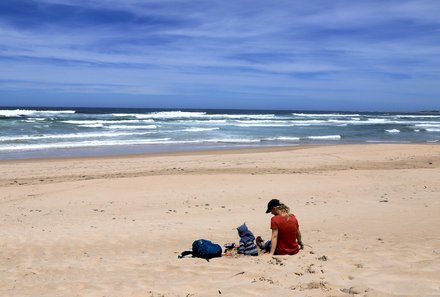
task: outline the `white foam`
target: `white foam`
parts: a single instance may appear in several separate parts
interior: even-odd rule
[[[279,124],[277,123],[282,124],[289,123],[289,121],[281,120],[276,121],[272,120],[236,120],[235,122],[243,124]]]
[[[170,143],[169,138],[163,138],[161,139],[137,140],[127,140],[119,141],[121,140],[95,141],[71,142],[62,142],[42,144],[28,144],[12,145],[8,146],[0,147],[0,151],[14,151],[50,149],[64,149],[71,148],[92,147],[111,146],[130,145],[153,144],[159,144]]]
[[[59,111],[51,110],[40,110],[42,111],[36,110],[27,110],[18,109],[14,110],[0,110],[0,116],[7,117],[19,117],[33,115],[44,115],[69,114],[73,114],[76,112],[73,110],[57,110]]]
[[[183,118],[187,118],[202,117],[206,115],[206,112],[191,112],[175,111],[171,111],[169,112],[158,112],[145,115],[139,115],[136,117],[141,118],[159,118],[164,119]]]
[[[224,119],[222,120],[195,120],[190,122],[192,122],[205,124],[205,123],[209,124],[213,123],[216,124],[221,123],[225,123],[228,121]]]
[[[428,132],[440,132],[440,129],[432,128],[431,128],[424,129]]]
[[[112,113],[112,116],[119,117],[135,117],[136,115],[137,114],[129,113]]]
[[[120,129],[131,130],[148,129],[155,129],[158,127],[155,125],[107,125],[109,126],[105,126],[105,128],[110,129]]]
[[[270,124],[257,123],[253,124],[231,124],[232,126],[243,127],[285,127],[294,126],[291,124],[274,124],[276,123]]]
[[[140,119],[178,119],[182,118],[191,119],[203,119],[207,120],[226,119],[272,119],[277,117],[273,114],[208,114],[205,112],[195,112],[173,111],[168,111],[164,112],[157,112],[141,114],[133,113],[115,113],[111,115],[118,117],[134,117]]]
[[[155,121],[153,120],[67,120],[65,121],[60,121],[63,123],[78,125],[84,125],[103,124],[109,124],[128,123],[152,123]]]
[[[367,119],[367,121],[360,121],[357,123],[362,124],[399,124],[403,125],[408,124],[422,124],[425,122],[421,121],[415,121],[407,120],[409,121],[401,120],[382,119],[380,118],[369,118],[371,119]]]
[[[292,124],[294,125],[301,124],[325,124],[329,121],[320,119],[321,120],[293,120],[288,122]]]
[[[339,135],[327,135],[325,136],[311,136],[305,137],[306,139],[317,140],[340,140],[341,138],[341,136]]]
[[[32,140],[53,139],[69,139],[92,138],[107,138],[123,136],[144,135],[149,132],[101,132],[97,133],[89,132],[91,133],[86,132],[82,133],[60,134],[45,134],[33,136],[29,135],[17,136],[4,137],[0,137],[0,141],[9,141]]]
[[[285,119],[287,118],[278,117],[273,114],[203,114],[205,115],[201,115],[194,117],[198,120],[203,121],[201,122],[217,121],[236,120],[268,120],[281,119]]]
[[[85,124],[83,125],[78,125],[81,127],[96,128],[101,128],[105,126],[102,124]]]
[[[374,118],[370,118],[366,120],[368,121],[366,122],[375,124],[390,123],[396,123],[395,121],[391,121],[388,119]]]
[[[275,120],[236,120],[236,121],[228,123],[229,125],[241,127],[278,127],[301,126],[309,126],[313,124],[323,123],[326,121],[314,120],[297,121]]]
[[[218,130],[220,129],[216,127],[214,128],[197,128],[193,127],[195,128],[189,128],[181,130],[179,131],[186,132],[198,132],[211,131]]]
[[[200,117],[206,115],[206,112],[193,112],[173,111],[166,111],[162,112],[156,112],[143,114],[133,113],[116,113],[112,114],[113,116],[118,117],[134,117],[140,119],[149,119],[160,118],[164,119],[181,118],[187,118]]]
[[[292,141],[296,142],[301,140],[300,139],[299,137],[289,137],[279,136],[281,137],[266,138],[262,140],[273,141]]]
[[[371,122],[366,121],[354,120],[351,119],[347,120],[332,119],[328,119],[326,120],[298,120],[288,121],[293,124],[291,125],[293,126],[314,125],[328,125],[328,126],[332,125],[336,126],[340,126],[345,125],[343,126],[350,125],[362,125],[366,124],[367,125],[376,124]]]
[[[384,130],[388,133],[395,134],[400,133],[400,130],[396,129],[391,129],[389,130]]]
[[[427,124],[416,124],[415,127],[428,128],[440,128],[440,123],[431,123]]]
[[[252,119],[256,120],[263,119],[274,119],[278,117],[273,114],[210,114],[205,116],[210,119],[222,118],[223,119],[237,119],[235,120],[243,119],[247,119],[251,120]]]
[[[262,140],[258,139],[241,139],[235,138],[237,139],[231,138],[227,138],[223,139],[207,139],[200,142],[213,143],[258,143]]]
[[[175,120],[174,122],[178,123],[189,124],[196,124],[205,125],[209,125],[216,124],[214,125],[223,124],[227,124],[228,122],[228,120],[198,120],[190,119],[192,120],[187,119],[185,120]]]
[[[41,121],[43,121],[47,119],[45,118],[28,118],[28,120]]]
[[[395,117],[400,118],[440,118],[440,115],[395,115]]]
[[[408,121],[402,120],[394,120],[386,119],[374,118],[370,118],[372,119],[367,119],[365,122],[364,120],[358,121],[347,121],[347,123],[350,123],[356,125],[365,125],[384,124],[396,124],[405,125],[426,124],[438,124],[438,122],[415,121],[407,120]]]
[[[300,113],[292,113],[292,115],[302,117],[357,117],[361,115],[359,114],[340,114],[336,113],[324,114],[318,114]]]
[[[357,123],[360,121],[358,120],[351,120],[353,119],[345,120],[333,119],[329,119],[326,121],[324,122],[335,123]]]
[[[296,120],[286,121],[236,121],[240,123],[229,123],[234,126],[245,127],[290,127],[299,126],[303,127],[306,126],[335,125],[333,124],[342,125],[347,125],[347,123],[358,123],[355,121],[331,120]]]
[[[420,132],[420,129],[414,129],[414,132]]]
[[[94,147],[110,146],[133,145],[149,145],[172,144],[183,144],[206,143],[235,143],[239,144],[252,143],[257,143],[261,141],[258,139],[217,139],[195,140],[172,140],[169,138],[161,138],[163,139],[135,140],[112,140],[102,141],[104,140],[96,141],[68,142],[62,142],[41,144],[23,144],[11,145],[0,147],[0,151],[23,151],[30,150],[53,149],[67,149],[71,148]]]

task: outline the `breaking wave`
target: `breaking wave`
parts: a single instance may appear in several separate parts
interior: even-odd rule
[[[311,136],[305,137],[306,139],[317,140],[339,140],[341,139],[341,135],[328,135],[324,136]]]
[[[20,109],[16,109],[14,110],[0,110],[0,117],[15,117],[36,116],[41,116],[54,115],[61,114],[59,115],[68,114],[73,114],[77,111],[73,110],[34,110]]]
[[[0,137],[0,141],[7,142],[19,141],[30,140],[57,139],[69,139],[92,138],[107,138],[125,136],[144,135],[148,132],[108,132],[88,133],[84,133],[60,134],[54,134],[32,135],[15,136],[7,137]]]
[[[384,130],[388,133],[389,133],[393,134],[400,133],[400,130],[396,129],[391,129],[387,130]]]

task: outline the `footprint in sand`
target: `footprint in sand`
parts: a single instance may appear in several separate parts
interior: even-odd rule
[[[328,259],[326,255],[324,255],[322,256],[317,258],[318,260],[323,261],[327,261]]]
[[[277,257],[273,257],[272,260],[268,261],[269,264],[276,265],[284,266],[283,259]]]
[[[369,291],[369,289],[364,287],[349,287],[351,288],[346,288],[340,290],[346,294],[355,295],[367,292]]]
[[[306,269],[306,272],[311,274],[315,274],[316,272],[314,268],[313,269],[314,264],[310,264]]]
[[[271,278],[267,278],[263,276],[262,276],[258,278],[258,281],[262,282],[266,282],[273,285],[279,285],[279,282],[277,281],[272,280]]]
[[[302,284],[300,284],[292,287],[289,289],[295,290],[299,289],[301,291],[308,290],[319,289],[323,291],[329,291],[330,289],[329,287],[328,289],[327,282],[320,281],[322,282],[311,281],[313,282]]]

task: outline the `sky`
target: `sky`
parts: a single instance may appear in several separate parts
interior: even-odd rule
[[[316,0],[312,1],[294,0],[236,0],[211,1],[185,0],[0,0],[0,106],[117,107],[278,109],[309,110],[406,111],[440,109],[440,1],[436,0]]]

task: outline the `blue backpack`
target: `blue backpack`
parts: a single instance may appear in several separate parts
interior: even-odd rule
[[[191,255],[194,257],[202,258],[208,260],[217,257],[221,257],[222,253],[222,249],[220,245],[211,242],[211,241],[203,239],[199,239],[199,240],[194,241],[192,245],[192,251],[185,251],[181,253],[178,257],[178,258],[182,258],[186,256],[187,255]]]

